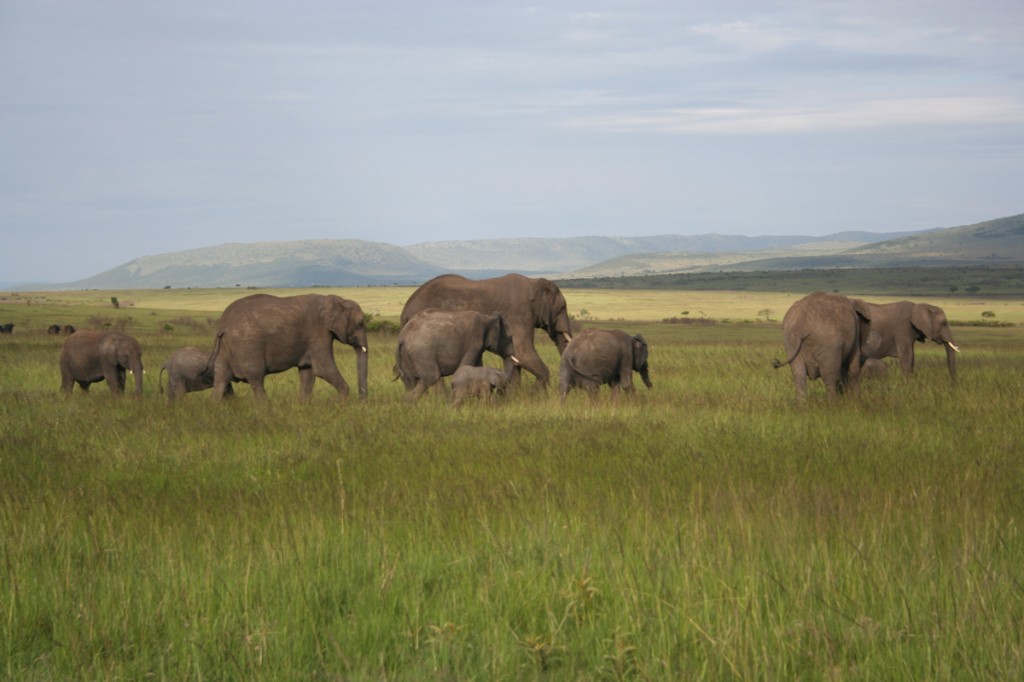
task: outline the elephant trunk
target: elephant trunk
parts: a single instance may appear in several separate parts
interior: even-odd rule
[[[131,361],[131,366],[130,368],[133,374],[135,385],[135,395],[140,397],[143,393],[143,366],[140,359]]]
[[[641,369],[639,371],[640,375],[645,385],[648,389],[652,389],[653,385],[650,379],[648,367],[646,365]]]
[[[952,380],[956,381],[956,355],[961,351],[958,347],[950,341],[946,343],[947,366]]]

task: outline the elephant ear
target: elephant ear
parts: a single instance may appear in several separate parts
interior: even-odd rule
[[[530,288],[529,298],[532,304],[536,319],[542,323],[545,329],[554,330],[556,322],[554,316],[553,302],[556,296],[557,288],[551,281],[544,278],[536,278]]]
[[[320,303],[320,315],[328,329],[342,342],[346,341],[350,330],[349,326],[351,322],[351,311],[345,300],[337,296],[329,295],[323,297]]]
[[[911,323],[918,333],[918,341],[922,341],[933,336],[934,331],[932,306],[925,304],[915,304],[911,314]]]
[[[643,336],[639,334],[632,337],[631,342],[633,353],[633,366],[634,370],[639,371],[648,364],[648,346]]]

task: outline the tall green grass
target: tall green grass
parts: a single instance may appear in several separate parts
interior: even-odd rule
[[[321,381],[310,404],[299,404],[295,371],[271,377],[268,404],[256,405],[244,385],[234,400],[214,404],[208,394],[190,394],[171,406],[156,390],[158,365],[179,345],[209,345],[202,332],[139,332],[147,368],[144,398],[114,400],[102,384],[68,399],[58,395],[57,338],[28,334],[0,340],[0,676],[15,679],[1020,679],[1024,674],[1024,536],[1024,354],[1017,329],[960,329],[960,382],[952,387],[937,346],[918,346],[917,374],[907,381],[895,371],[828,406],[817,384],[806,407],[797,408],[790,376],[768,364],[782,352],[779,330],[770,325],[634,325],[650,341],[653,387],[612,403],[606,388],[595,402],[575,391],[563,405],[555,395],[524,388],[492,407],[470,404],[451,410],[440,395],[406,406],[400,383],[391,381],[394,337],[371,338],[370,400],[339,403]],[[354,354],[341,346],[335,354],[343,374],[354,382]],[[555,350],[537,337],[549,367],[558,368]]]

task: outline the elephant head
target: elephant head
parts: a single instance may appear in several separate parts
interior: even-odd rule
[[[959,347],[955,345],[947,317],[942,309],[934,305],[923,303],[915,304],[911,313],[911,324],[918,335],[916,340],[923,342],[926,338],[945,347],[947,358],[947,366],[950,374],[955,380],[956,374],[956,362],[955,355],[960,352]]]
[[[354,348],[357,359],[357,380],[359,395],[364,399],[367,395],[368,353],[364,314],[361,308],[356,302],[333,295],[323,296],[320,305],[321,316],[328,330],[335,339]]]
[[[639,373],[644,383],[647,388],[652,388],[652,383],[649,376],[648,357],[649,353],[647,343],[642,335],[638,334],[631,337],[631,342],[633,353],[633,370]]]
[[[535,320],[535,324],[545,330],[556,345],[561,356],[565,349],[571,339],[571,327],[567,309],[567,303],[559,288],[552,282],[543,278],[536,278],[531,284],[529,296]]]

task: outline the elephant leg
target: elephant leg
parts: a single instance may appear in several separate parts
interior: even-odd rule
[[[904,375],[912,375],[914,368],[914,357],[913,346],[909,346],[911,347],[908,349],[901,348],[899,352],[900,354],[899,359],[901,370]]]
[[[319,356],[314,356],[311,369],[310,390],[312,390],[313,376],[318,377],[329,383],[337,392],[339,400],[343,400],[349,395],[349,386],[338,369],[333,359],[333,355],[323,357]]]
[[[300,390],[300,401],[308,401],[311,397],[316,376],[311,366],[305,368],[299,368]]]
[[[264,384],[265,376],[263,373],[249,377],[248,381],[253,391],[254,396],[257,401],[267,401],[267,395]]]
[[[807,395],[807,369],[805,363],[801,359],[797,358],[790,365],[798,402],[802,402],[806,401]]]
[[[530,351],[517,356],[521,363],[513,370],[513,383],[518,376],[521,381],[521,371],[524,369],[534,375],[536,379],[538,387],[544,389],[548,388],[550,375],[549,371],[537,353],[530,348]]]
[[[113,396],[118,396],[122,394],[124,385],[124,371],[118,368],[104,369],[104,377]]]

